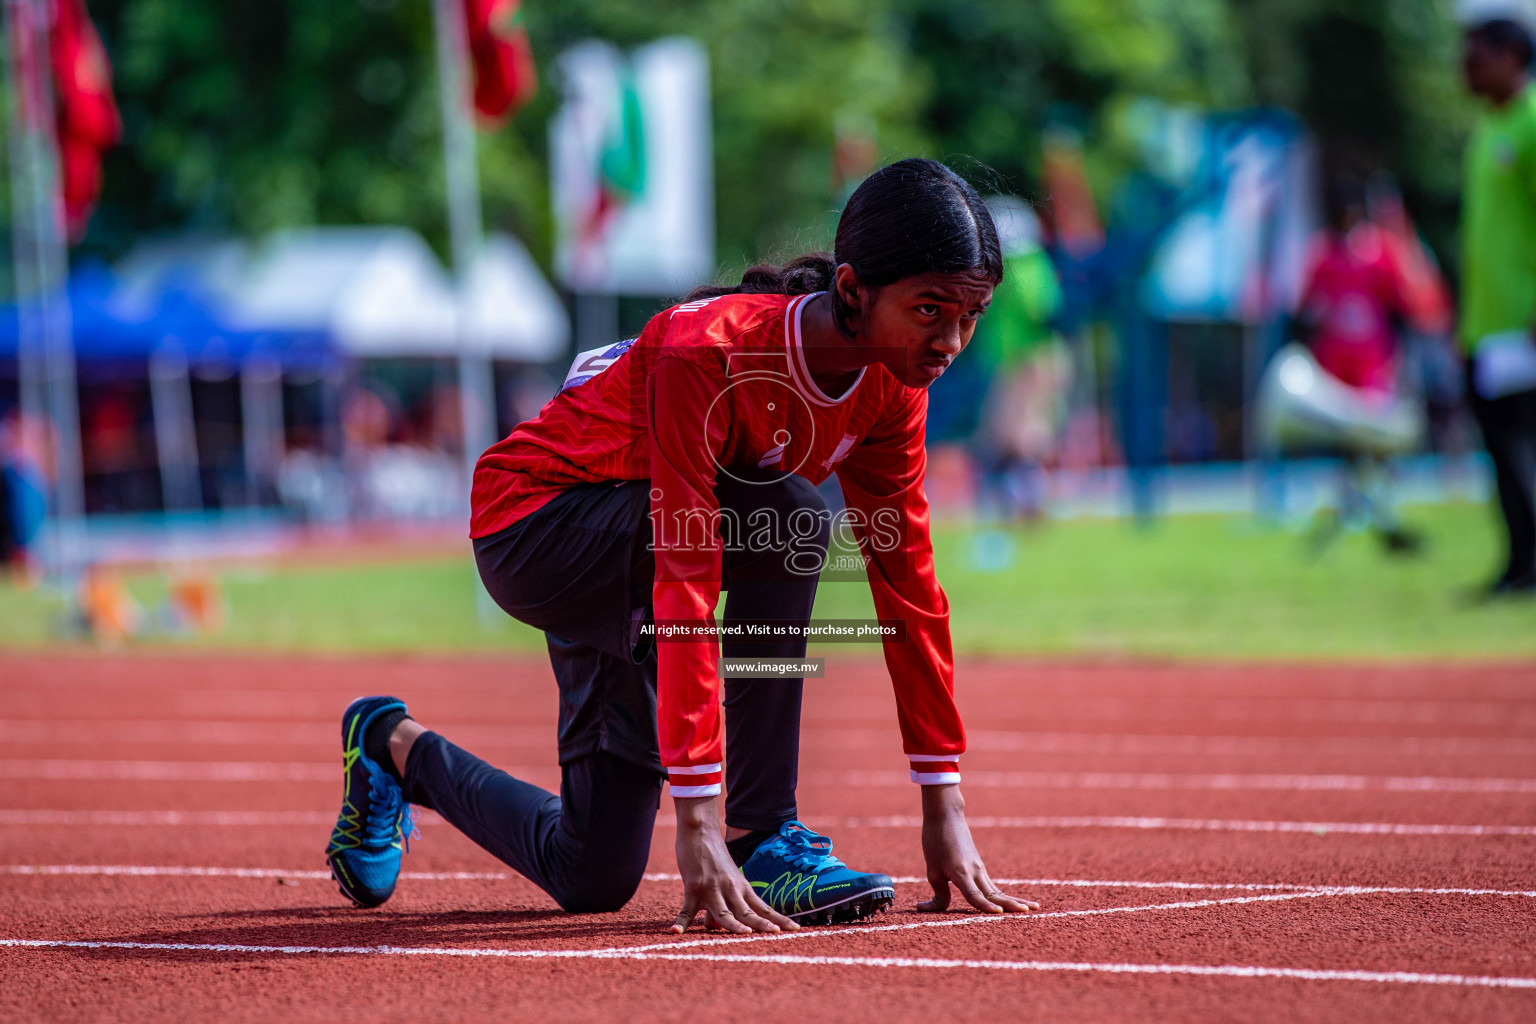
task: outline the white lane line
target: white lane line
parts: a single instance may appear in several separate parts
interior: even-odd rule
[[[1039,692],[1030,697],[1030,712],[1032,720],[1103,721],[1255,722],[1270,725],[1277,722],[1323,722],[1418,725],[1428,728],[1469,725],[1520,732],[1536,722],[1536,702],[1524,699],[1447,700],[1356,697],[1232,697],[1201,695],[1121,697]],[[310,690],[182,689],[154,694],[155,700],[187,712],[189,717],[259,718],[273,707],[293,706],[294,713],[305,721],[339,721],[340,710],[356,691],[331,695]],[[39,718],[77,711],[79,706],[60,707],[56,695],[61,679],[51,678],[31,685],[18,681],[9,687],[8,713]],[[467,690],[457,684],[436,691],[471,700],[487,696],[505,697],[505,691],[492,688]],[[89,688],[120,693],[122,687],[113,682]]]
[[[250,827],[335,825],[335,813],[304,811],[199,811],[161,810],[139,811],[30,809],[0,809],[0,825],[19,826],[109,826],[114,827],[137,826],[221,826]]]
[[[0,759],[0,779],[241,782],[297,782],[320,781],[335,783],[341,778],[339,764],[311,762],[227,762],[41,759]],[[559,768],[548,766],[507,766],[504,770],[521,778],[557,776]]]
[[[1466,824],[1210,819],[1116,816],[1044,816],[1022,817],[975,816],[967,820],[972,829],[1122,829],[1311,834],[1488,837],[1536,837],[1536,825]],[[170,810],[140,811],[33,809],[0,809],[0,826],[159,826],[216,827],[318,826],[335,824],[335,814],[315,811],[188,811]],[[919,829],[922,822],[917,816],[897,816],[841,818],[810,816],[805,823],[820,829],[846,828]],[[445,823],[434,812],[421,812],[417,823],[433,826]],[[661,816],[656,823],[657,829],[675,828],[675,822]]]
[[[1085,721],[1108,721],[1263,722],[1337,722],[1387,724],[1410,724],[1441,728],[1455,723],[1523,730],[1536,720],[1536,706],[1525,700],[1497,701],[1471,701],[1347,698],[1230,697],[1193,696],[1183,697],[1105,697],[1032,694],[1029,709],[1034,720]]]
[[[1246,758],[1292,754],[1354,756],[1366,755],[1499,757],[1518,758],[1536,757],[1536,740],[1516,737],[1285,736],[1183,735],[980,730],[967,733],[968,752],[1120,755],[1223,756]],[[217,745],[270,744],[332,748],[337,741],[335,720],[318,721],[132,720],[118,719],[0,719],[0,743],[163,743]],[[523,747],[553,749],[554,728],[508,724],[437,722],[443,733],[463,747]],[[803,732],[805,748],[820,744],[839,750],[896,749],[892,729],[820,728],[808,723]]]
[[[971,828],[1032,829],[1094,829],[1181,830],[1230,832],[1333,834],[1427,836],[1474,836],[1527,837],[1536,836],[1536,826],[1520,825],[1445,824],[1176,818],[1131,816],[1038,816],[1016,817],[980,816],[967,819]],[[889,816],[868,818],[848,818],[835,822],[838,826],[848,828],[921,828],[922,818],[914,816]],[[813,818],[808,823],[819,827],[826,823]]]
[[[1367,895],[1371,894],[1484,896],[1536,898],[1536,890],[1451,887],[1413,887],[1348,884],[1254,883],[1036,878],[995,878],[996,883],[1013,886],[1167,890],[1318,893],[1330,895]],[[42,865],[12,864],[0,866],[0,874],[54,876],[228,877],[245,878],[330,879],[330,873],[318,870],[242,867],[162,865],[90,865],[76,864]],[[521,877],[512,872],[422,872],[402,871],[402,880],[437,881],[502,881]],[[677,873],[655,872],[642,876],[648,882],[676,882],[682,879]],[[893,876],[893,882],[917,884],[927,881],[923,876]]]
[[[1303,891],[1296,892],[1142,905],[1022,914],[967,914],[937,919],[886,925],[859,925],[836,928],[805,929],[797,932],[767,933],[725,937],[714,936],[576,951],[482,950],[478,955],[540,957],[613,957],[707,946],[712,948],[747,943],[787,941],[833,937],[845,933],[867,934],[994,924],[1000,922],[1106,916],[1272,902],[1323,897],[1327,893]],[[371,952],[371,947],[273,947],[268,951],[333,952]],[[179,944],[129,944],[122,948],[187,948]],[[65,941],[52,942],[33,940],[29,944],[70,946],[84,944]],[[0,945],[28,945],[29,940],[0,940]],[[475,952],[443,950],[441,955],[476,955]],[[215,945],[195,947],[214,949],[247,948]]]
[[[1536,793],[1536,778],[1469,778],[1426,776],[1377,776],[1338,774],[1211,774],[967,771],[964,776],[966,787],[1066,790],[1086,789],[1245,791],[1361,791],[1415,793]],[[0,779],[252,782],[297,781],[334,781],[339,777],[335,764],[303,762],[230,762],[41,759],[0,759]],[[910,786],[907,772],[854,771],[818,774],[817,781],[858,788]],[[552,776],[558,769],[548,766],[507,766],[505,770],[520,778]]]
[[[45,759],[30,760],[0,760],[0,778],[12,779],[246,782],[301,781],[336,781],[340,776],[336,765],[313,763],[126,761]]]
[[[964,912],[959,916],[883,925],[864,924],[833,928],[809,928],[794,932],[761,933],[733,936],[711,936],[690,940],[677,940],[630,946],[609,947],[605,952],[645,952],[704,946],[716,947],[752,943],[806,940],[846,934],[862,935],[941,928],[978,926],[998,923],[1106,916],[1276,902],[1325,897],[1326,893],[1310,891],[1153,904],[1015,914],[984,914]]]
[[[1256,966],[973,960],[953,960],[930,958],[809,956],[797,955],[736,955],[641,953],[624,958],[640,960],[692,961],[822,966],[852,966],[890,968],[984,969],[1023,971],[1283,979],[1305,981],[1341,981],[1388,984],[1410,984],[1519,989],[1536,989],[1536,978],[1348,970],[1330,970]]]
[[[155,952],[223,952],[237,954],[483,957],[518,959],[590,959],[651,961],[750,963],[816,966],[850,966],[892,968],[971,969],[1135,975],[1194,976],[1394,984],[1407,984],[1516,989],[1536,989],[1536,978],[1518,977],[1233,965],[1157,964],[943,959],[936,958],[862,957],[645,952],[618,950],[519,950],[490,948],[399,947],[385,946],[288,946],[221,943],[168,943],[0,938],[0,946],[16,948],[121,950]]]
[[[1536,899],[1536,890],[1513,890],[1486,888],[1428,887],[1282,883],[1211,883],[1176,881],[1133,881],[999,877],[992,880],[1000,885],[1040,887],[1107,888],[1145,890],[1233,891],[1256,892],[1295,892],[1310,895],[1368,895],[1375,894],[1522,897]],[[681,881],[681,876],[674,873],[648,873],[643,877],[649,881]],[[926,884],[925,876],[891,876],[894,883]]]
[[[0,874],[48,876],[195,877],[271,878],[329,880],[333,876],[326,870],[206,866],[120,865],[67,865],[0,865]],[[401,871],[401,880],[426,881],[501,881],[520,876],[506,872],[423,872]]]
[[[1169,889],[1207,891],[1212,890],[1259,892],[1301,892],[1334,895],[1392,894],[1536,897],[1536,890],[1511,890],[1480,888],[1441,888],[1287,883],[1227,883],[1029,878],[996,878],[998,884],[1043,887],[1106,888],[1153,890]],[[303,869],[162,865],[12,865],[0,865],[0,873],[16,875],[72,876],[138,876],[330,879],[329,872]],[[449,880],[500,881],[520,877],[510,872],[401,872],[402,880],[440,881]],[[645,873],[645,881],[673,882],[682,880],[677,873]],[[920,876],[892,876],[896,883],[921,883],[927,880]]]
[[[1375,776],[1344,774],[1192,774],[1088,772],[1010,772],[966,770],[962,782],[968,788],[1066,789],[1185,790],[1224,791],[1335,791],[1495,793],[1536,793],[1536,779],[1510,778],[1467,778],[1424,776]],[[852,787],[884,787],[910,784],[907,773],[880,771],[855,771],[831,774],[836,784]]]
[[[1291,736],[1185,735],[998,731],[967,731],[967,752],[999,752],[1253,757],[1304,753],[1349,756],[1391,754],[1414,757],[1435,756],[1536,757],[1536,739],[1504,737]],[[870,746],[889,747],[889,736],[875,730],[863,730],[858,739],[878,740]],[[858,743],[845,743],[839,733],[839,746],[854,746]]]
[[[1201,890],[1242,891],[1301,891],[1322,893],[1330,895],[1366,895],[1370,894],[1484,896],[1536,898],[1536,890],[1511,890],[1487,888],[1429,887],[1277,883],[1208,883],[1173,881],[1134,881],[1014,878],[993,880],[1000,884],[1047,887]],[[893,880],[904,882],[925,882],[925,878],[918,876],[903,876]]]
[[[869,934],[994,924],[1000,922],[1106,916],[1285,901],[1322,897],[1325,893],[1305,891],[1301,892],[1167,903],[1022,914],[966,914],[936,919],[885,925],[858,925],[835,928],[804,929],[796,932],[765,933],[737,936],[708,936],[692,939],[680,939],[637,945],[618,946],[574,951],[486,950],[483,955],[586,957],[600,957],[704,947],[716,948],[747,943],[790,941],[833,937],[844,934]],[[315,947],[298,947],[304,951],[316,951]]]
[[[138,744],[271,745],[312,746],[340,750],[336,715],[321,721],[246,721],[182,719],[0,719],[0,743],[100,744]],[[556,733],[553,721],[543,728],[528,725],[443,722],[434,719],[434,724],[461,746],[536,747],[549,750],[553,761]]]

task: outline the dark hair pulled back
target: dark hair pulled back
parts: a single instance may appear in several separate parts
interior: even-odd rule
[[[925,271],[944,274],[978,272],[995,285],[1003,279],[1003,261],[993,219],[974,188],[940,162],[924,159],[906,159],[879,169],[863,181],[848,200],[839,220],[833,253],[811,253],[779,265],[765,263],[750,267],[736,286],[702,286],[688,294],[686,301],[731,294],[803,294],[820,291],[832,291],[834,319],[845,334],[853,334],[848,324],[852,314],[833,287],[837,265],[849,263],[862,283],[879,287]]]

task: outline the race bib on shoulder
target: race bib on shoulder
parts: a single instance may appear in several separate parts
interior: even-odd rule
[[[602,346],[577,353],[560,389],[560,391],[586,383],[606,370],[624,354],[635,342],[638,338],[629,338],[608,346]]]

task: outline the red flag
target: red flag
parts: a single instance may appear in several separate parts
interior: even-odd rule
[[[53,71],[56,119],[63,194],[67,224],[71,238],[78,238],[84,229],[101,189],[101,155],[121,138],[121,121],[111,89],[111,73],[105,50],[81,0],[56,0],[56,16],[50,35],[50,55]]]
[[[537,77],[527,33],[522,20],[519,0],[463,0],[467,27],[468,42],[474,73],[474,104],[483,124],[496,125],[502,123],[530,100],[537,90]]]

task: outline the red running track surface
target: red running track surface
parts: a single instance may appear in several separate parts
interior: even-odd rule
[[[873,926],[744,939],[663,933],[679,902],[665,807],[645,884],[620,914],[574,917],[430,815],[393,901],[378,911],[350,910],[325,876],[322,854],[338,799],[336,716],[349,698],[368,691],[397,693],[421,721],[532,781],[553,786],[555,693],[547,665],[529,659],[134,658],[11,657],[0,662],[0,1018],[8,1020],[644,1020],[783,1017],[881,1021],[1116,1020],[1536,1020],[1536,665],[1218,666],[967,662],[957,674],[972,747],[962,762],[969,814],[993,875],[1043,904],[1038,916],[923,915],[916,789],[906,780],[888,682],[878,661],[848,657],[807,688],[800,809],[850,863],[899,876],[897,906]]]

